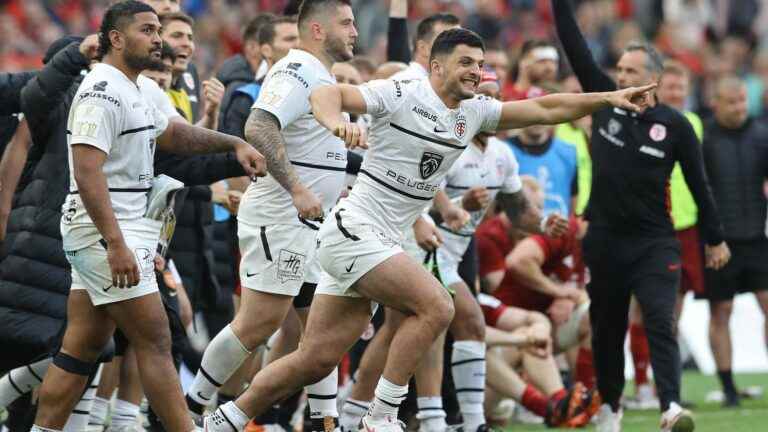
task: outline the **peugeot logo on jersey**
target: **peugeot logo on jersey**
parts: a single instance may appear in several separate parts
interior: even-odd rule
[[[443,155],[437,153],[431,152],[424,152],[421,158],[419,168],[421,177],[425,180],[434,174],[439,168],[443,160]]]

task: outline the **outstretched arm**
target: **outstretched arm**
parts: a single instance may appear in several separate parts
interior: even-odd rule
[[[616,85],[610,77],[604,73],[595,61],[577,24],[571,4],[571,0],[552,0],[552,8],[555,20],[557,33],[569,62],[574,72],[585,92],[606,91],[616,90]]]
[[[559,124],[578,119],[606,107],[613,106],[632,111],[642,111],[647,105],[650,98],[649,91],[656,87],[656,84],[651,84],[641,87],[634,87],[616,91],[595,93],[564,94],[554,94],[528,100],[507,102],[503,104],[498,129],[502,130],[519,128],[539,124]]]
[[[170,121],[167,128],[158,138],[158,148],[166,152],[187,155],[211,153],[221,153],[234,151],[238,160],[248,176],[263,176],[266,172],[266,167],[264,157],[246,142],[237,137],[191,125],[180,121]]]

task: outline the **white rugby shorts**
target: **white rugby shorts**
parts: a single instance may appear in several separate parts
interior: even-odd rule
[[[404,251],[399,240],[388,235],[367,217],[337,206],[321,225],[318,237],[318,253],[317,258],[323,270],[316,292],[318,294],[353,297],[362,297],[351,288],[355,282],[372,269],[389,258]]]
[[[297,297],[304,282],[317,283],[320,275],[320,268],[316,258],[317,231],[308,226],[288,225],[276,225],[256,226],[238,219],[238,234],[241,257],[239,274],[242,287],[257,291]]]
[[[133,252],[139,268],[140,278],[139,284],[133,287],[119,288],[113,285],[111,272],[107,259],[107,252],[106,243],[102,240],[84,248],[65,252],[66,257],[70,264],[72,281],[71,290],[86,290],[94,306],[118,302],[151,294],[158,291],[154,263],[162,222],[149,219],[143,219],[135,223],[131,223],[131,228],[126,228],[128,224],[121,226],[122,232],[128,248]]]

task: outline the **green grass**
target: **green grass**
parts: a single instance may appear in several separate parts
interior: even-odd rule
[[[740,409],[722,409],[719,404],[706,403],[705,399],[708,392],[720,389],[719,383],[716,376],[705,376],[698,373],[686,372],[683,377],[682,386],[683,400],[694,402],[696,406],[693,410],[697,432],[768,432],[768,394],[760,400],[743,400]],[[623,422],[623,432],[644,432],[659,431],[659,423],[660,415],[658,411],[625,411]],[[752,385],[761,385],[768,391],[768,374],[739,374],[735,379],[738,385],[744,387]],[[512,432],[555,430],[561,429],[548,429],[543,426],[534,426],[512,423],[504,430]],[[634,383],[628,382],[626,390],[629,394],[634,391]],[[590,426],[583,430],[595,430]]]

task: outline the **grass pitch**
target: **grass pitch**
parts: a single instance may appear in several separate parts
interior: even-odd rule
[[[707,393],[714,390],[719,390],[720,386],[716,376],[705,376],[695,372],[685,372],[682,381],[682,396],[684,400],[693,402],[696,406],[693,411],[697,432],[768,432],[768,394],[758,400],[742,400],[742,406],[737,409],[722,409],[719,403],[706,403],[706,397]],[[656,410],[648,411],[624,411],[623,432],[650,432],[659,431],[660,413]],[[768,391],[768,374],[739,374],[734,377],[738,387],[745,387],[758,384]],[[548,429],[543,426],[512,423],[504,429],[510,432],[522,432],[567,429]],[[628,382],[626,387],[629,394],[635,391],[633,382]],[[594,430],[593,425],[583,429],[589,431]]]

